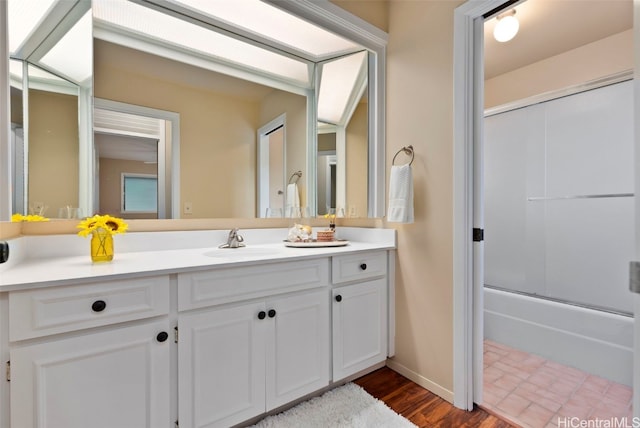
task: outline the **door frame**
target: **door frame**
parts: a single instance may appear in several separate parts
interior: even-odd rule
[[[484,101],[483,50],[483,29],[484,17],[495,12],[505,5],[517,5],[525,0],[469,0],[454,11],[454,198],[453,281],[454,315],[453,323],[454,365],[454,406],[472,411],[474,402],[482,402],[482,329],[483,245],[472,241],[473,227],[483,228],[482,205],[482,152],[476,148],[482,147]],[[640,359],[634,358],[633,403],[635,417],[640,417]],[[635,333],[634,354],[640,352],[640,295],[635,295]],[[634,44],[640,43],[640,0],[634,0]],[[640,52],[634,51],[635,75],[635,106],[640,106],[640,84],[637,79],[640,68]],[[636,187],[640,189],[640,150],[636,150]],[[640,218],[636,230],[636,258],[640,260]],[[638,140],[640,124],[636,124],[636,148],[640,147]],[[636,211],[640,211],[640,198],[636,198]]]
[[[165,130],[160,131],[158,149],[158,219],[164,218],[179,219],[180,215],[180,114],[173,112],[110,100],[98,98],[94,98],[94,108],[147,117],[163,120],[171,123],[170,141],[166,140]],[[92,146],[90,151],[86,154],[86,158],[92,160],[87,172],[89,178],[97,183],[95,151]],[[91,134],[96,132],[109,133],[108,130],[92,127]],[[123,135],[136,135],[128,132],[116,132]],[[93,201],[95,205],[94,209],[97,213],[97,201]],[[95,195],[99,194],[97,189],[93,189]],[[93,138],[91,140],[93,147]]]
[[[258,144],[257,149],[257,201],[256,218],[262,218],[266,217],[266,211],[270,204],[269,199],[269,177],[270,173],[269,166],[269,144],[270,142],[269,135],[279,128],[283,128],[283,158],[282,160],[284,168],[282,182],[282,189],[285,190],[287,185],[286,180],[287,165],[286,162],[287,140],[286,123],[286,113],[283,113],[262,126],[257,131],[257,140]],[[283,206],[283,211],[287,204],[285,191]]]
[[[640,352],[640,294],[636,293],[631,296],[634,300],[634,350],[633,383],[632,382],[633,393],[632,402],[634,421],[638,418],[640,421],[640,360],[639,356]],[[640,53],[639,49],[640,45],[640,0],[633,0],[633,32],[634,54],[634,114],[636,118],[640,107]],[[635,233],[636,249],[636,260],[640,261],[640,218],[637,217],[640,212],[640,144],[639,140],[640,132],[640,122],[636,120],[634,140],[635,144],[635,205],[636,229]]]
[[[454,214],[453,231],[453,357],[453,379],[454,405],[460,409],[473,410],[473,402],[482,400],[482,316],[483,242],[473,242],[473,228],[483,228],[482,197],[476,197],[482,190],[482,150],[476,150],[477,144],[482,142],[482,128],[484,112],[483,29],[485,15],[497,10],[507,3],[514,4],[524,1],[500,0],[469,0],[454,10],[454,56],[453,60],[454,84],[454,194],[453,207]]]

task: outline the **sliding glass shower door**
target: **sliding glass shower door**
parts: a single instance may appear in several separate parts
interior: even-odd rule
[[[628,292],[628,262],[635,252],[634,231],[633,98],[632,81],[627,81],[566,97],[494,115],[485,120],[485,259],[485,285],[603,310],[627,314],[634,312]]]

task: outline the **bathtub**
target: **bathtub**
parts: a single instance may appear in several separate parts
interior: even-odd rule
[[[616,382],[631,386],[632,380],[633,352],[633,317],[568,304],[488,287],[484,286],[484,337],[491,340],[567,365]]]

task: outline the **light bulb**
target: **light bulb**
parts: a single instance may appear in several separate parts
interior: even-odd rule
[[[517,33],[519,29],[519,23],[515,16],[515,10],[513,14],[500,17],[497,18],[498,20],[494,29],[494,38],[499,42],[506,42],[512,39]]]

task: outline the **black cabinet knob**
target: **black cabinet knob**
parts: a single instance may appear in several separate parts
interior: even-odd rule
[[[165,342],[168,338],[168,333],[166,332],[161,332],[157,334],[156,339],[159,342]]]
[[[271,318],[275,317],[276,313],[277,312],[273,309],[270,309],[268,312],[268,316]]]
[[[342,300],[342,296],[340,295],[336,295],[335,297],[335,301],[337,302],[341,302]]]
[[[91,307],[94,312],[99,312],[103,311],[106,307],[106,302],[102,300],[98,300],[94,302],[93,303]]]
[[[265,319],[266,315],[266,312],[264,311],[260,311],[258,314],[258,318],[261,320]]]
[[[366,263],[362,263],[360,266],[361,270],[365,270],[367,269],[367,265]]]

